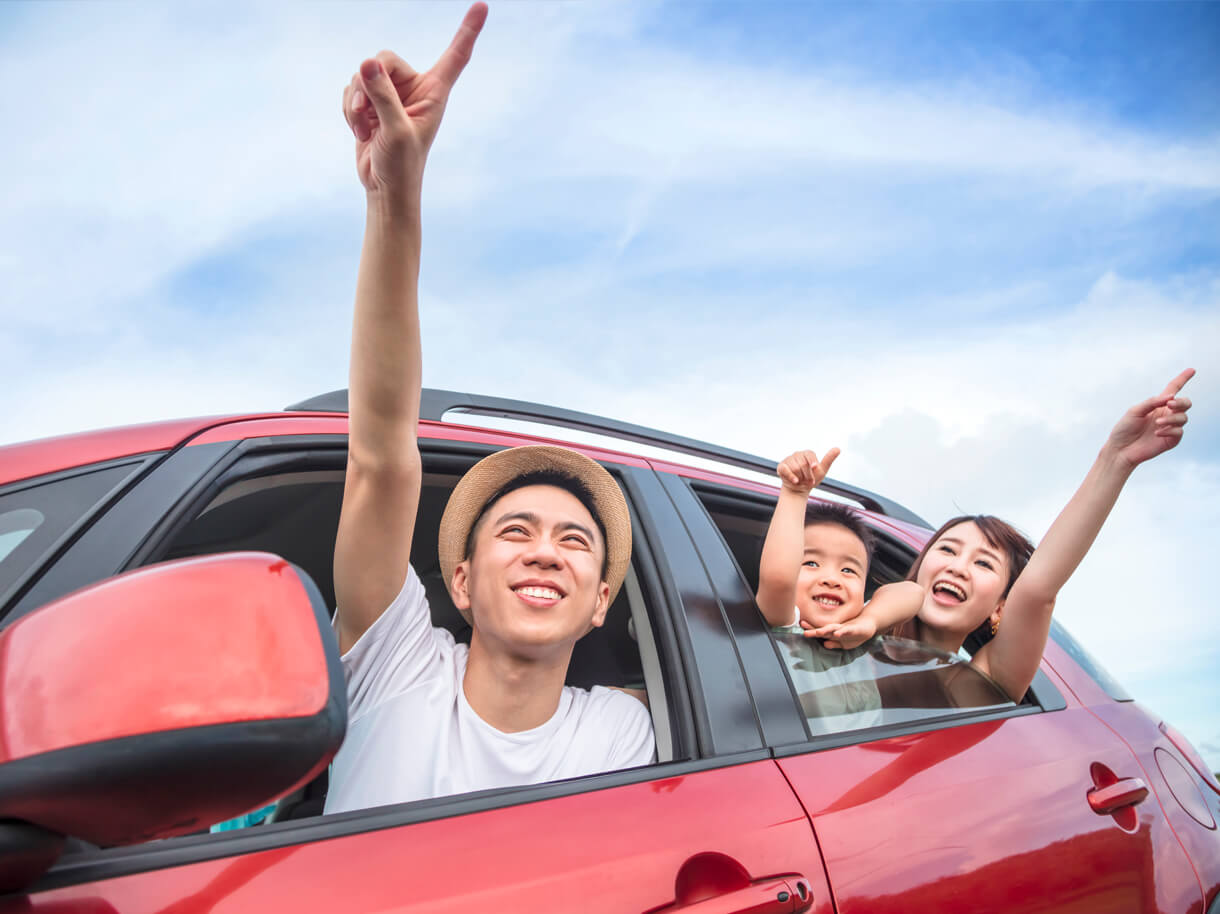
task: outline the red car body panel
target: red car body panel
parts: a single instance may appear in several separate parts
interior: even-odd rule
[[[369,914],[388,911],[474,914],[555,910],[612,914],[646,911],[674,903],[676,875],[695,852],[714,851],[740,864],[755,881],[782,874],[800,874],[811,888],[815,914],[832,914],[833,908],[810,824],[773,761],[763,761],[314,842],[305,831],[297,846],[164,869],[51,891],[0,904],[0,912],[50,913],[120,911],[124,914],[203,914],[214,911],[291,911],[300,914]],[[716,886],[707,885],[709,911]]]
[[[796,874],[808,882],[818,914],[897,911],[1091,911],[1199,912],[1220,893],[1220,867],[1215,831],[1191,816],[1162,772],[1157,752],[1182,757],[1144,710],[1129,702],[1116,702],[1053,641],[1041,666],[1069,704],[1065,710],[938,728],[914,734],[672,776],[659,767],[654,780],[334,837],[332,819],[302,820],[292,846],[155,869],[120,877],[0,899],[0,912],[203,912],[218,909],[303,911],[653,911],[691,897],[691,885],[676,884],[684,864],[712,852],[743,868],[760,891],[772,878]],[[74,435],[0,448],[0,484],[91,463],[189,445],[278,436],[345,435],[349,424],[344,414],[284,413],[184,420]],[[420,422],[420,437],[497,446],[553,442],[599,459],[771,495],[775,489],[727,475],[598,447],[447,423]],[[1126,818],[1093,812],[1088,800],[1098,765],[1122,779],[1142,778],[1152,791]],[[930,532],[893,518],[866,512],[869,522],[913,548],[921,548]],[[701,912],[743,908],[726,894],[717,902],[715,868],[706,878]],[[1215,821],[1220,823],[1220,793],[1199,793]],[[232,836],[215,836],[218,854]]]
[[[1017,910],[1042,914],[1088,911],[1181,912],[1199,910],[1202,896],[1189,860],[1153,801],[1139,805],[1134,829],[1123,829],[1111,816],[1094,813],[1088,802],[1092,765],[1103,764],[1120,778],[1143,776],[1138,761],[1088,710],[1073,702],[1063,711],[965,725],[782,759],[780,763],[813,820],[840,914],[922,911],[961,912]]]
[[[0,485],[93,463],[172,448],[191,435],[223,419],[218,417],[161,422],[74,434],[8,445],[0,446]]]

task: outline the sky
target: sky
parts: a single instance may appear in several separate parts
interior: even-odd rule
[[[1140,701],[1173,722],[1220,771],[1220,613],[1208,579],[1220,524],[1220,3],[781,3],[527,2],[495,2],[471,63],[456,87],[427,168],[421,301],[425,385],[546,402],[635,422],[778,459],[797,448],[843,448],[833,475],[903,503],[934,523],[961,512],[997,513],[1038,540],[1079,483],[1118,416],[1188,365],[1199,370],[1185,392],[1196,402],[1182,446],[1136,471],[1090,555],[1061,595],[1055,614]],[[275,409],[344,386],[364,204],[339,97],[361,59],[387,47],[424,68],[445,47],[465,8],[461,3],[156,4],[152,3],[0,3],[0,200],[0,361],[5,367],[0,444],[89,428],[180,416]]]

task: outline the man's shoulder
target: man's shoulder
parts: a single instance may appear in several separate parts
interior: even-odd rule
[[[646,706],[642,700],[625,691],[610,687],[596,685],[589,689],[565,687],[572,696],[572,709],[580,715],[582,723],[617,726],[634,726],[645,722],[651,727],[651,716]]]

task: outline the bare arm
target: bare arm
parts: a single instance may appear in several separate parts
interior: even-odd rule
[[[859,646],[879,632],[884,632],[903,622],[914,619],[923,603],[924,589],[913,581],[896,581],[891,584],[885,584],[878,588],[859,615],[848,621],[806,630],[805,635],[811,638],[822,638],[825,647],[849,650]]]
[[[425,161],[453,85],[468,59],[486,16],[485,5],[472,5],[449,48],[428,72],[417,73],[399,57],[387,51],[365,61],[344,92],[343,112],[356,138],[357,169],[367,194],[366,226],[356,292],[349,384],[349,455],[334,561],[339,643],[342,651],[349,649],[394,599],[406,577],[422,476],[417,437],[421,383],[421,350],[417,297],[421,239],[420,199]]]
[[[1004,604],[997,635],[976,654],[973,662],[991,676],[1014,700],[1020,700],[1036,674],[1048,636],[1052,613],[1058,593],[1086,555],[1135,467],[1174,447],[1181,439],[1191,401],[1176,395],[1195,372],[1189,368],[1171,381],[1162,394],[1132,407],[1115,426],[1082,484],[1054,522],[1014,584]]]
[[[812,451],[795,452],[778,465],[777,470],[782,486],[764,544],[761,559],[757,603],[768,623],[774,627],[793,624],[797,581],[804,554],[804,517],[809,493],[827,474],[840,451],[836,448],[829,451],[820,463]]]

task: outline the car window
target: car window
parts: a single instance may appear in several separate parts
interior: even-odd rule
[[[1058,620],[1051,620],[1050,637],[1062,648],[1097,682],[1109,697],[1117,701],[1133,701],[1134,699],[1118,680],[1110,673],[1076,640]]]
[[[0,490],[0,605],[6,604],[13,594],[56,548],[108,495],[134,473],[143,461],[130,461],[66,474],[56,474],[53,478],[25,480]]]
[[[1000,711],[1017,707],[994,683],[970,665],[967,655],[949,654],[900,638],[878,638],[859,648],[847,651],[827,648],[801,634],[772,630],[771,635],[779,660],[783,664],[810,737],[908,724],[987,709]],[[728,547],[752,593],[757,591],[759,561],[775,500],[772,496],[702,484],[691,485]],[[867,597],[883,584],[902,579],[915,551],[874,529],[877,539],[866,585]]]
[[[328,606],[334,608],[333,551],[343,490],[345,452],[336,451],[331,457],[319,456],[315,468],[302,469],[302,458],[284,455],[285,471],[279,472],[260,457],[248,461],[258,475],[244,475],[240,460],[181,522],[160,549],[148,556],[147,561],[159,561],[234,550],[270,551],[292,561],[313,578]],[[675,758],[667,712],[667,692],[651,622],[651,596],[633,562],[622,588],[603,625],[576,643],[566,684],[584,688],[600,685],[623,688],[644,699],[652,714],[659,762]],[[426,441],[420,443],[425,469],[410,561],[425,588],[434,626],[447,629],[458,642],[469,643],[471,628],[451,601],[439,564],[437,543],[440,519],[453,487],[476,458],[430,454]],[[274,823],[321,813],[327,788],[325,775],[270,809],[217,826],[226,830],[266,821]]]
[[[948,709],[997,709],[1014,706],[1001,689],[963,659],[906,639],[886,637],[875,639],[859,649],[846,651],[825,648],[800,634],[774,633],[774,637],[787,670],[811,736],[914,722]]]
[[[0,514],[0,562],[44,522],[45,516],[38,510],[31,508],[19,508]]]

